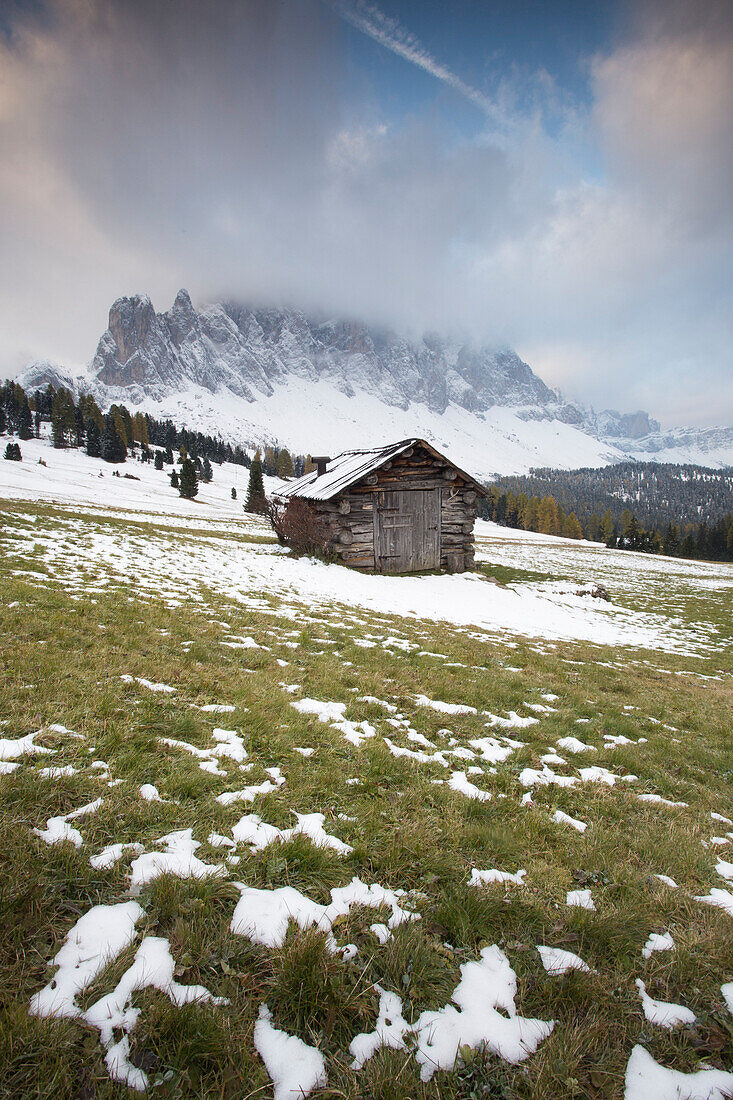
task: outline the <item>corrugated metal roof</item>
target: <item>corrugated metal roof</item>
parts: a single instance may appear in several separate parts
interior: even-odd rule
[[[412,446],[419,445],[424,447],[435,456],[441,458],[459,472],[480,494],[485,495],[483,487],[457,467],[423,439],[411,438],[383,447],[366,450],[346,451],[328,462],[325,473],[319,477],[315,469],[300,478],[277,488],[273,495],[281,499],[299,498],[314,501],[331,499]]]

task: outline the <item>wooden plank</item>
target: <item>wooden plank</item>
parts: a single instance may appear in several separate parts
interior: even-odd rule
[[[375,560],[380,571],[397,573],[440,567],[440,495],[439,490],[383,489],[379,494],[374,522]]]

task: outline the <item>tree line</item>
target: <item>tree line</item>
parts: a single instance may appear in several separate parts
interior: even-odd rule
[[[719,470],[698,465],[627,461],[619,464],[600,468],[582,468],[568,471],[545,468],[533,469],[528,475],[501,477],[495,483],[500,491],[539,497],[551,495],[566,512],[574,510],[584,528],[593,513],[603,515],[608,509],[618,525],[625,509],[633,511],[639,523],[647,529],[664,527],[669,521],[683,525],[711,524],[733,511],[733,469]]]
[[[595,509],[582,523],[575,511],[567,512],[552,494],[533,496],[524,492],[502,491],[498,483],[489,488],[487,497],[478,503],[478,516],[508,527],[576,539],[604,542],[608,547],[650,553],[661,553],[669,556],[717,561],[733,561],[733,513],[729,512],[710,522],[680,524],[672,521],[644,526],[629,508],[623,508],[617,516],[608,507],[601,517]]]
[[[67,388],[49,386],[28,394],[19,383],[8,380],[0,388],[0,434],[8,432],[22,440],[40,436],[41,423],[50,423],[52,441],[55,448],[83,447],[89,455],[113,462],[124,462],[127,455],[139,445],[145,462],[152,459],[151,445],[163,448],[167,462],[173,463],[173,452],[179,452],[183,446],[193,461],[228,462],[248,467],[251,460],[240,445],[233,446],[218,437],[178,427],[169,420],[162,421],[140,411],[132,413],[123,405],[114,404],[103,414],[92,395],[81,394],[77,402]]]

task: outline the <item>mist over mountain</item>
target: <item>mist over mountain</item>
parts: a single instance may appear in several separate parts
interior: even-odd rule
[[[645,412],[596,411],[562,399],[512,349],[472,345],[428,333],[418,340],[352,320],[309,316],[295,309],[255,307],[232,302],[213,303],[195,310],[187,290],[180,290],[170,310],[158,314],[146,294],[116,299],[86,375],[75,378],[43,361],[32,365],[20,380],[30,390],[49,383],[92,392],[103,406],[118,401],[202,431],[214,431],[243,444],[281,443],[303,453],[372,445],[411,435],[428,437],[481,475],[524,472],[539,465],[560,468],[601,466],[636,456],[728,466],[733,460],[733,428],[679,429],[666,432]]]

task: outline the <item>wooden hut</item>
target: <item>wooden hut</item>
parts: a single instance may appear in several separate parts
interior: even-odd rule
[[[317,468],[277,490],[276,497],[282,503],[302,510],[304,505],[321,526],[327,548],[342,562],[363,571],[386,573],[407,573],[425,570],[461,572],[474,567],[473,536],[477,496],[486,494],[482,486],[423,439],[412,438],[381,448],[346,452],[333,459],[314,459]]]

